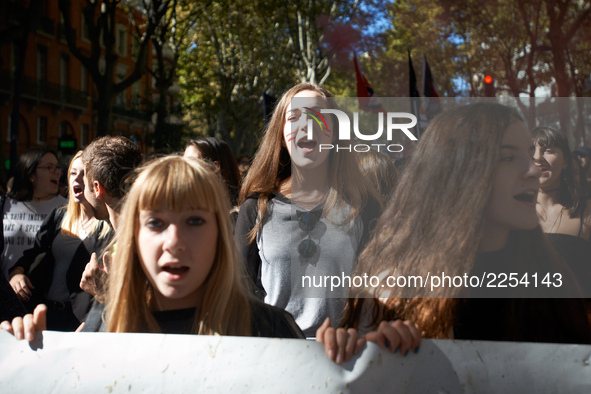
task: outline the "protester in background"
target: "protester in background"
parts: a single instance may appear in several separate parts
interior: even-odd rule
[[[237,159],[238,167],[240,172],[241,178],[242,179],[244,179],[247,173],[250,168],[252,159],[249,156],[245,155],[240,155]]]
[[[142,154],[140,148],[128,138],[120,136],[116,137],[106,136],[95,140],[84,149],[82,159],[85,165],[84,181],[85,185],[85,197],[91,206],[95,217],[99,219],[108,219],[114,229],[117,230],[122,199],[126,191],[126,182],[131,182],[130,175],[142,160]],[[90,260],[85,269],[79,286],[97,299],[102,300],[102,289],[106,278],[110,254],[105,252],[101,258],[102,264],[98,263],[97,253],[93,253]]]
[[[56,155],[53,151],[45,148],[34,148],[21,155],[16,166],[12,189],[8,194],[8,198],[1,200],[3,207],[4,248],[2,258],[2,273],[7,279],[10,270],[22,255],[24,250],[30,248],[34,243],[34,238],[43,221],[54,208],[65,204],[66,199],[61,196],[57,195],[61,168]]]
[[[107,222],[96,219],[89,204],[84,197],[84,165],[81,159],[82,150],[72,160],[68,169],[69,196],[68,205],[55,210],[46,218],[37,234],[33,248],[26,250],[10,272],[10,283],[16,294],[23,300],[28,301],[35,293],[33,303],[27,303],[31,312],[37,304],[42,303],[48,305],[48,329],[59,331],[74,331],[84,319],[90,309],[92,297],[78,286],[83,272],[92,252],[101,252],[111,239],[111,227]],[[35,268],[31,271],[34,264]]]
[[[119,136],[115,137],[107,136],[96,139],[83,150],[82,159],[85,165],[85,198],[91,204],[95,216],[99,219],[108,219],[113,227],[117,229],[121,201],[125,193],[124,181],[128,180],[128,175],[142,162],[142,154],[140,148],[128,138]]]
[[[590,331],[583,304],[574,279],[556,253],[546,244],[535,208],[540,172],[533,162],[534,149],[530,132],[514,109],[496,104],[477,104],[451,110],[438,116],[430,123],[375,230],[375,236],[359,258],[355,274],[377,275],[384,280],[393,274],[397,276],[437,274],[442,272],[451,277],[483,272],[562,273],[562,292],[573,299],[489,298],[465,298],[479,295],[480,289],[448,286],[432,289],[372,287],[361,290],[348,304],[342,326],[358,328],[362,331],[373,330],[383,322],[398,318],[414,322],[423,337],[483,340],[582,343],[590,343]],[[492,295],[502,296],[498,291],[508,291],[512,295],[527,294],[547,295],[552,289],[508,288],[494,289]],[[483,294],[492,296],[489,289]]]
[[[230,202],[232,207],[236,206],[241,179],[240,174],[236,160],[228,144],[224,141],[214,137],[204,137],[198,139],[188,140],[185,150],[184,156],[189,156],[208,161],[214,164],[217,173],[219,172],[228,190],[228,194],[230,197]]]
[[[580,189],[579,184],[575,179],[574,168],[578,164],[572,156],[566,136],[559,131],[550,127],[538,127],[533,130],[533,139],[536,148],[534,156],[535,165],[541,169],[540,186],[536,206],[541,227],[550,242],[574,273],[582,288],[591,286],[591,245],[589,241],[591,237],[591,204],[588,204],[585,192]]]
[[[275,109],[253,163],[243,183],[239,199],[242,203],[236,224],[235,237],[241,256],[247,267],[247,271],[255,287],[255,293],[267,303],[281,308],[291,313],[308,338],[312,337],[327,316],[337,322],[343,308],[345,291],[339,289],[334,292],[326,288],[312,289],[292,286],[292,277],[299,284],[304,275],[349,275],[357,255],[369,238],[370,224],[379,214],[381,199],[371,182],[361,174],[353,152],[319,149],[320,144],[336,145],[337,123],[330,115],[325,115],[326,124],[321,127],[314,123],[312,139],[308,139],[308,108],[337,108],[333,97],[325,88],[309,83],[297,84],[284,94]]]

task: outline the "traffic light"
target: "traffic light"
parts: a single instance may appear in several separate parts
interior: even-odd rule
[[[486,97],[495,97],[496,95],[496,91],[494,82],[492,76],[488,75],[486,75],[484,79],[484,92]]]

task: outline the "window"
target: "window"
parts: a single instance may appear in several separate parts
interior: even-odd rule
[[[81,38],[86,41],[90,41],[90,34],[88,26],[85,19],[84,14],[82,14],[81,17],[82,17],[81,26]]]
[[[70,84],[68,84],[69,70],[69,55],[65,53],[62,53],[60,57],[60,84],[62,87],[66,87]]]
[[[117,25],[116,47],[117,52],[121,55],[123,56],[127,56],[127,31],[125,27],[121,25]]]
[[[65,134],[66,136],[67,123],[64,121],[63,121],[59,123],[58,128],[58,138],[60,138],[64,137]]]
[[[66,35],[66,31],[65,24],[63,16],[63,14],[60,14],[60,21],[58,27],[58,38],[59,38],[61,42],[65,43],[67,42]]]
[[[37,118],[37,143],[40,144],[45,144],[47,140],[47,117],[41,116]]]
[[[83,66],[81,66],[81,88],[80,90],[85,93],[89,92],[88,91],[88,76],[87,69]]]
[[[8,124],[6,136],[7,137],[6,140],[8,142],[10,142],[11,138],[10,136],[11,134],[11,123],[12,115],[9,115],[8,118]]]
[[[87,124],[82,124],[81,128],[80,139],[80,147],[84,147],[88,144],[89,138],[89,125]]]
[[[37,77],[38,81],[47,81],[47,47],[38,44],[37,49]]]
[[[11,75],[14,75],[16,70],[17,64],[17,51],[15,45],[11,43],[10,46],[10,69]]]
[[[140,96],[141,85],[141,81],[139,80],[132,85],[132,107],[137,110],[140,106],[140,100],[141,94]]]
[[[137,61],[137,60],[139,53],[140,45],[139,38],[134,35],[133,37],[132,35],[132,44],[131,53],[133,60]]]
[[[116,83],[120,83],[121,82],[126,78],[127,74],[127,66],[126,66],[122,64],[118,64],[117,66],[116,75]],[[125,100],[125,91],[124,91],[117,95],[116,101],[116,105],[118,106],[122,106],[126,105]]]
[[[99,59],[99,72],[101,75],[105,75],[106,63],[106,61],[104,55],[101,55]]]

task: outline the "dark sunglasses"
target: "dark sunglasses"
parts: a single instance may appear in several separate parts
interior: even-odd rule
[[[316,253],[317,249],[317,245],[313,240],[309,238],[309,234],[314,230],[322,215],[322,210],[318,210],[314,211],[295,211],[298,218],[298,224],[300,229],[308,234],[308,238],[301,241],[298,246],[298,253],[303,257],[307,259],[312,257]]]

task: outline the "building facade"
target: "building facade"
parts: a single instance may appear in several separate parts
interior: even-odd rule
[[[28,36],[20,95],[20,103],[17,154],[21,154],[28,149],[38,146],[47,146],[67,156],[84,147],[100,134],[96,129],[96,112],[93,108],[97,95],[93,80],[77,58],[70,53],[65,37],[62,16],[58,6],[58,0],[44,0],[39,14],[35,18]],[[146,153],[151,145],[151,137],[154,127],[152,105],[153,96],[156,92],[153,77],[148,73],[144,73],[141,79],[116,97],[112,110],[112,129],[102,134],[121,135],[132,138]],[[18,40],[0,40],[0,153],[6,161],[10,156],[10,132],[18,64]],[[128,13],[119,9],[116,14],[115,39],[115,51],[117,58],[115,77],[118,83],[132,72],[139,45],[128,20]],[[88,54],[91,50],[91,43],[82,13],[85,1],[72,0],[70,22],[76,33],[76,46]],[[5,15],[0,17],[0,31],[9,31],[12,15],[24,15],[30,5],[26,1],[8,1],[0,10]],[[151,48],[148,52],[148,66],[154,62]],[[135,13],[137,18],[141,18],[141,14]]]

